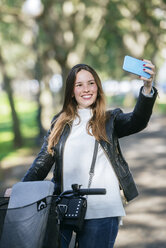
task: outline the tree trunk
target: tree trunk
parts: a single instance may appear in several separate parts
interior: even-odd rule
[[[62,87],[60,93],[60,103],[63,104],[64,100],[64,96],[65,90],[66,80],[69,70],[69,68],[64,64],[62,65],[61,63],[62,77]]]
[[[43,136],[45,132],[44,128],[43,128],[41,116],[42,114],[42,105],[40,100],[41,92],[41,83],[42,73],[40,61],[39,55],[37,53],[37,58],[34,70],[34,78],[38,81],[39,85],[38,93],[37,94],[36,99],[38,107],[37,112],[37,116],[36,118],[39,130],[39,131],[36,141],[37,145],[40,145],[43,139]],[[34,43],[34,49],[37,45],[37,40],[35,45]]]
[[[14,137],[14,146],[18,148],[19,147],[21,147],[23,143],[22,138],[22,137],[20,129],[20,124],[15,107],[13,96],[13,92],[12,91],[10,78],[6,75],[4,75],[4,77],[5,89],[7,93],[8,99],[10,105],[12,118],[12,122]]]
[[[36,141],[37,145],[41,145],[42,141],[43,141],[43,137],[45,133],[45,130],[42,124],[42,117],[41,119],[42,114],[42,110],[43,108],[41,102],[40,103],[41,88],[40,81],[39,84],[39,91],[36,98],[37,104],[38,105],[37,110],[37,114],[36,119],[39,130],[38,137],[37,135]]]
[[[36,119],[39,131],[38,135],[36,139],[36,141],[37,145],[41,145],[41,144],[43,140],[43,135],[45,134],[45,130],[42,124],[42,117],[41,119],[42,114],[42,110],[43,108],[40,100],[41,92],[41,88],[42,72],[41,63],[42,59],[39,52],[39,43],[40,41],[38,32],[39,32],[38,27],[39,28],[40,28],[37,23],[36,21],[33,27],[32,26],[34,35],[34,41],[32,47],[33,50],[36,55],[36,60],[34,70],[34,75],[35,80],[37,80],[39,84],[38,92],[36,96],[37,106],[37,114]]]
[[[23,142],[21,133],[20,128],[20,124],[18,116],[16,111],[14,102],[12,89],[11,86],[11,80],[8,76],[5,70],[5,64],[2,57],[1,52],[0,50],[0,64],[3,78],[4,84],[5,89],[8,97],[9,104],[11,109],[12,121],[12,125],[14,136],[14,146],[17,147],[17,148],[22,146]]]

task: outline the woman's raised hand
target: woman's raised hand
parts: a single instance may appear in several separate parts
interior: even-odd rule
[[[145,62],[144,65],[145,68],[143,70],[151,75],[152,76],[148,79],[144,77],[140,77],[140,79],[142,79],[144,83],[144,93],[146,94],[150,94],[152,86],[152,85],[155,75],[156,71],[155,73],[155,65],[153,65],[151,61],[144,59],[142,60]]]

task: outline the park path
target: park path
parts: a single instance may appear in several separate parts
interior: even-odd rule
[[[124,155],[128,162],[135,179],[140,194],[138,198],[133,201],[126,206],[126,213],[127,215],[124,219],[124,225],[120,229],[115,247],[116,248],[166,248],[166,117],[155,115],[153,115],[147,128],[140,133],[121,139],[121,145]]]
[[[154,114],[151,119],[147,128],[140,133],[124,138],[120,140],[121,146],[124,156],[128,162],[137,184],[140,194],[138,198],[125,206],[127,216],[123,219],[124,225],[120,229],[116,243],[115,248],[166,248],[166,116],[162,116]],[[13,166],[4,162],[1,164],[3,177],[0,183],[0,194],[2,195],[5,188],[10,186],[20,180],[30,165],[34,158],[34,156],[21,159]]]

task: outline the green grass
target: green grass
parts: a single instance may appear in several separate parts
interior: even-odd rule
[[[37,104],[33,101],[29,101],[22,98],[16,98],[15,101],[15,105],[18,116],[20,121],[20,125],[21,131],[23,138],[23,146],[19,149],[14,148],[13,143],[13,137],[14,137],[12,129],[12,120],[10,107],[8,102],[7,95],[3,92],[1,93],[0,94],[0,104],[1,108],[0,115],[0,161],[4,159],[13,159],[13,158],[18,156],[20,153],[24,154],[31,153],[32,150],[35,145],[35,137],[36,137],[38,133],[38,129],[36,121],[37,108]]]

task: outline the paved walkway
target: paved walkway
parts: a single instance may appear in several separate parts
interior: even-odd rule
[[[138,198],[126,206],[126,213],[127,215],[124,219],[124,226],[120,228],[120,229],[115,247],[118,248],[166,248],[166,117],[160,117],[154,115],[146,129],[140,133],[126,138],[121,139],[121,145],[124,155],[128,162],[138,187],[140,194]]]
[[[166,115],[165,117],[154,115],[153,116],[147,128],[140,133],[124,138],[120,140],[121,145],[124,155],[128,162],[137,184],[140,193],[139,197],[130,203],[125,207],[127,216],[124,219],[124,224],[120,229],[116,243],[115,248],[166,248]],[[33,160],[34,156],[22,159],[15,164],[12,168],[10,164],[1,163],[2,168],[3,178],[0,183],[0,192],[1,196],[5,188],[10,186],[19,181]],[[8,169],[4,168],[8,165]]]

